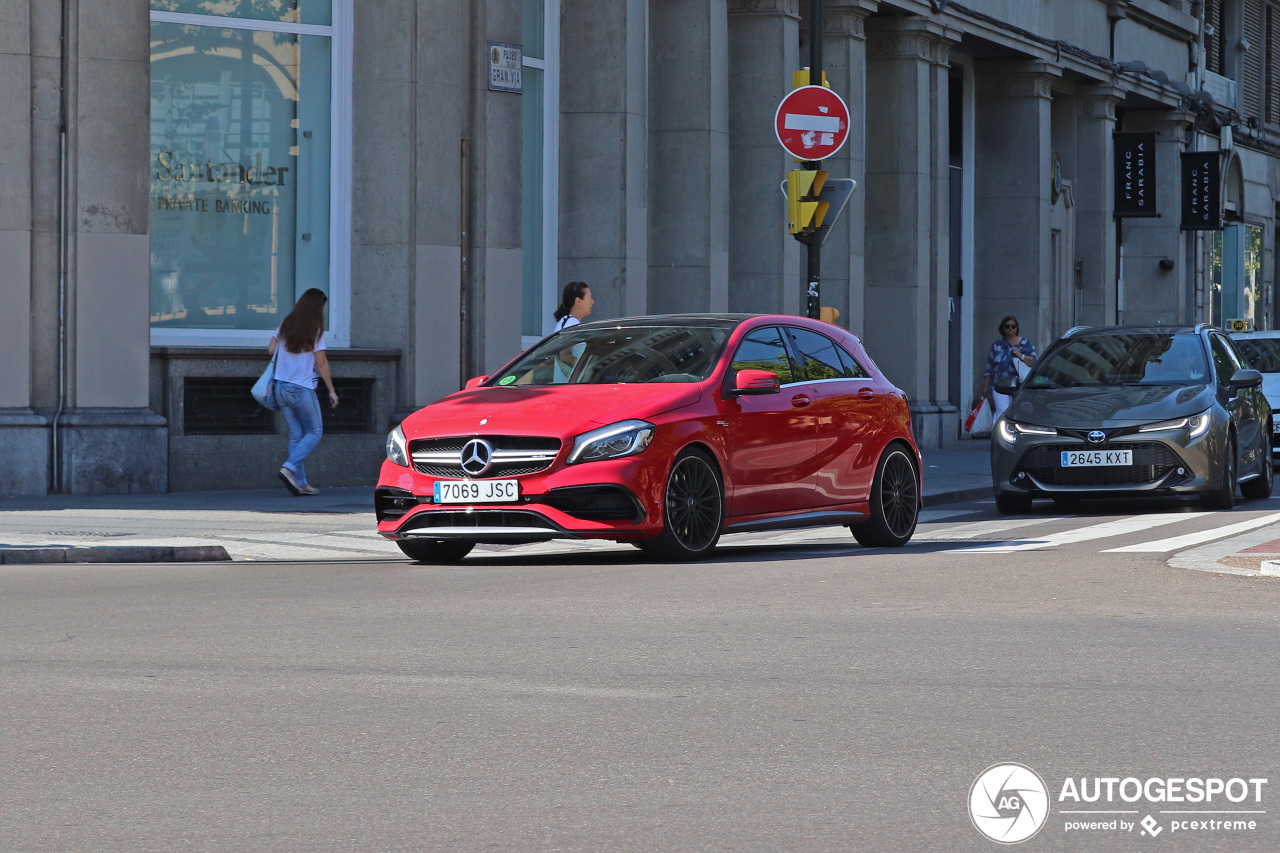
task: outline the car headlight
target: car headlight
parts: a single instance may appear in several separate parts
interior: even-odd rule
[[[1209,428],[1211,421],[1211,415],[1208,410],[1198,415],[1186,418],[1178,418],[1140,426],[1138,432],[1152,432],[1188,428],[1190,437],[1196,438],[1204,434]]]
[[[638,454],[648,447],[653,437],[655,429],[654,424],[641,420],[626,420],[585,433],[577,437],[567,460],[568,464],[623,457]]]
[[[409,467],[409,456],[405,436],[400,425],[397,425],[388,435],[386,442],[386,455],[388,460],[397,465]]]
[[[1000,436],[1005,442],[1012,444],[1021,436],[1027,435],[1044,436],[1050,436],[1059,434],[1056,428],[1025,424],[1004,418],[1000,422],[998,428]]]

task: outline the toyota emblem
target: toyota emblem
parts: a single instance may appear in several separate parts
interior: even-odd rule
[[[470,476],[479,476],[489,469],[492,461],[493,447],[489,442],[479,438],[468,441],[463,447],[460,456],[461,469]]]
[[[1095,444],[1103,442],[1105,440],[1106,436],[1104,432],[1100,430],[1092,430],[1087,435],[1088,441]]]

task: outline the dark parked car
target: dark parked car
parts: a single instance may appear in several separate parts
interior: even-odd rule
[[[991,458],[997,508],[1002,513],[1026,513],[1035,497],[1062,501],[1130,495],[1198,495],[1206,509],[1229,509],[1234,506],[1237,484],[1247,499],[1270,497],[1273,479],[1270,451],[1273,414],[1261,387],[1263,375],[1248,367],[1226,334],[1207,324],[1192,326],[1127,326],[1073,329],[1050,347],[1020,387],[1014,376],[996,382],[996,392],[1014,395],[1009,408],[993,427]]]

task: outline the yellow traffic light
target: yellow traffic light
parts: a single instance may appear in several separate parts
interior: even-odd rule
[[[818,200],[826,181],[828,172],[821,170],[790,170],[787,175],[787,190],[789,229],[790,234],[813,233],[823,224],[830,203]]]
[[[792,83],[793,89],[797,89],[806,86],[810,85],[810,71],[807,67],[800,70],[792,72]],[[821,85],[826,88],[830,88],[825,69],[822,73],[822,81]]]

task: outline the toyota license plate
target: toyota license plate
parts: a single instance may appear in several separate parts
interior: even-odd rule
[[[1132,450],[1097,450],[1095,451],[1062,451],[1061,456],[1061,467],[1116,466],[1127,466],[1132,465]]]
[[[438,504],[459,504],[517,502],[520,497],[519,482],[513,478],[504,480],[454,481],[436,481],[434,485],[434,502]]]

